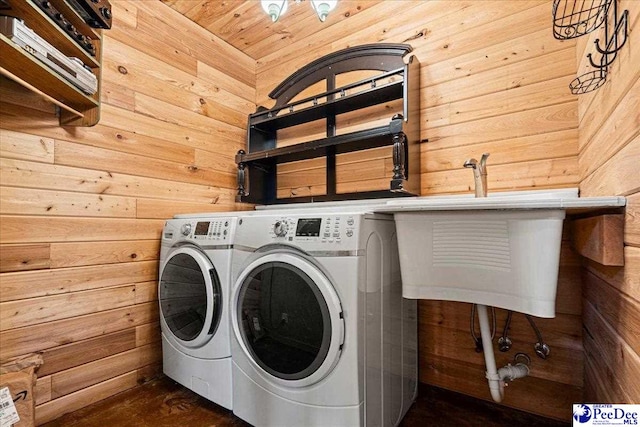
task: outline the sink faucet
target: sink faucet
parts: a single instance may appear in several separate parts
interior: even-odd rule
[[[483,153],[479,163],[475,158],[471,158],[465,161],[463,166],[467,168],[473,168],[475,187],[475,197],[487,197],[487,182],[486,161],[489,156],[489,153]]]

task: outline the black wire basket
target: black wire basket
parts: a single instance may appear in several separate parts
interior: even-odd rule
[[[600,27],[607,18],[608,10],[613,0],[554,0],[553,5],[553,32],[555,39],[564,40],[575,38],[589,33]]]
[[[597,70],[588,72],[579,76],[572,81],[569,86],[571,93],[575,95],[578,95],[590,92],[599,88],[606,82],[607,73],[605,69],[599,69]]]
[[[602,44],[599,37],[594,42],[595,50],[601,55],[599,60],[594,61],[593,53],[586,54],[590,65],[595,69],[579,76],[571,82],[569,86],[572,94],[578,95],[590,92],[599,88],[606,82],[609,66],[611,66],[616,58],[619,51],[626,43],[628,36],[628,17],[629,13],[627,9],[620,15],[618,15],[617,0],[613,0],[613,29],[611,32],[609,22],[605,14],[604,25],[604,39]]]

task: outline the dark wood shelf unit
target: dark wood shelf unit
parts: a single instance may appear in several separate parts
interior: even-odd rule
[[[80,59],[98,78],[98,91],[90,96],[86,94],[35,57],[3,35],[0,35],[0,48],[3,52],[0,56],[0,70],[5,78],[13,80],[27,89],[37,93],[60,107],[59,124],[73,126],[93,126],[99,121],[100,111],[102,37],[101,31],[90,27],[82,19],[64,0],[56,0],[52,1],[65,18],[90,39],[96,50],[96,55],[92,56],[64,31],[31,0],[9,0],[10,9],[1,11],[5,14],[23,20],[24,24],[66,56]]]
[[[403,44],[375,44],[352,47],[326,56],[302,68],[283,81],[269,96],[277,101],[272,109],[260,108],[248,118],[247,150],[240,150],[236,157],[238,168],[238,201],[262,204],[287,203],[304,201],[345,200],[363,198],[415,195],[420,192],[419,155],[419,64],[414,57],[405,58],[412,48]],[[336,155],[392,145],[394,168],[389,190],[342,193],[336,193]],[[326,195],[278,199],[277,192],[277,166],[280,164],[326,156]],[[346,134],[337,134],[336,117],[342,114],[356,111],[397,100],[402,100],[402,109],[390,118],[389,124]],[[283,147],[277,147],[277,130],[325,119],[327,137]],[[374,70],[376,75],[339,87],[335,85],[337,74],[361,70]],[[326,91],[300,100],[292,101],[300,92],[321,81],[326,81]]]
[[[98,101],[87,95],[67,81],[61,78],[52,70],[43,63],[37,60],[34,62],[33,56],[0,33],[0,48],[3,58],[2,63],[3,67],[12,74],[19,75],[25,80],[29,82],[40,90],[74,109],[79,110],[88,105],[98,106]]]

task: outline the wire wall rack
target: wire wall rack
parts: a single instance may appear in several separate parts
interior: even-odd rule
[[[553,5],[553,33],[555,38],[561,40],[571,39],[585,35],[593,31],[601,26],[605,22],[612,0],[554,0]]]
[[[601,87],[606,81],[609,68],[613,63],[620,49],[625,45],[628,35],[628,9],[618,15],[618,0],[554,0],[553,7],[553,32],[556,39],[565,40],[585,35],[595,30],[604,24],[604,40],[597,38],[594,42],[595,51],[601,56],[596,60],[593,53],[586,54],[589,64],[593,69],[575,78],[569,85],[572,94],[578,95],[593,91]],[[610,19],[609,12],[612,8],[613,13]]]

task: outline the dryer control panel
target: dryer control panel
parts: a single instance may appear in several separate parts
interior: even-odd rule
[[[227,217],[221,217],[219,218],[208,218],[176,219],[167,221],[163,234],[163,240],[192,240],[202,244],[208,242],[217,244],[222,243],[229,244],[236,226],[237,218]]]
[[[196,240],[200,240],[204,239],[211,240],[225,240],[228,238],[230,230],[230,219],[215,219],[217,220],[196,221],[192,227],[193,231],[192,237]]]

